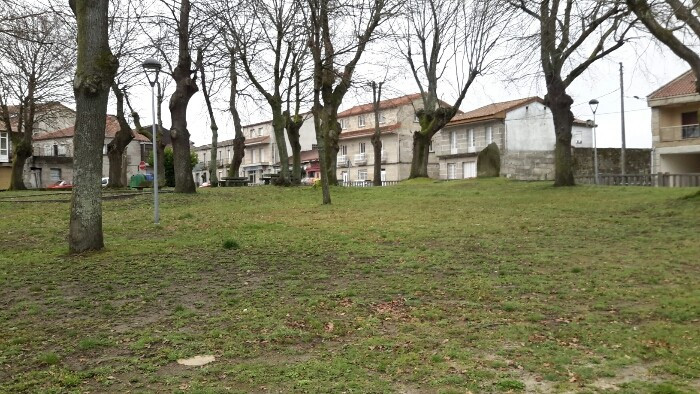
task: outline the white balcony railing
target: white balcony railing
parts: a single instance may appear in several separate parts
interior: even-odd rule
[[[360,153],[354,155],[354,159],[353,161],[355,165],[363,165],[367,164],[367,157],[366,153]]]
[[[664,127],[660,127],[660,141],[663,142],[681,141],[683,140],[695,138],[700,138],[700,125],[696,124],[691,124],[687,125],[677,126]]]
[[[386,163],[387,161],[387,156],[388,156],[386,151],[384,150],[382,150],[381,153],[381,163]]]
[[[348,162],[348,158],[347,155],[338,155],[337,158],[337,165],[340,166],[346,166]]]

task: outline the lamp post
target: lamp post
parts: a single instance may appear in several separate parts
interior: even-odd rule
[[[597,150],[597,142],[596,133],[597,129],[596,118],[596,112],[599,104],[599,100],[593,99],[589,101],[589,105],[593,113],[593,132],[594,154],[594,174],[595,184],[598,185],[599,183],[598,157]]]
[[[157,134],[155,102],[155,93],[154,88],[158,80],[159,73],[162,65],[154,58],[147,58],[142,64],[148,81],[151,87],[152,95],[151,94],[152,114],[152,132],[153,154],[154,172],[153,170],[154,210],[154,223],[159,225],[159,209],[158,186],[158,160],[157,155],[158,151],[157,144]]]

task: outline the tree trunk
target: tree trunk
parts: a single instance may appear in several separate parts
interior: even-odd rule
[[[281,107],[276,108],[272,107],[273,117],[272,122],[276,145],[278,149],[280,164],[280,172],[277,185],[290,185],[289,160],[284,132],[286,124],[285,118],[282,114]]]
[[[108,40],[108,0],[71,0],[70,4],[76,16],[78,44],[77,67],[73,86],[76,100],[76,113],[73,162],[74,170],[73,192],[71,203],[69,234],[69,249],[71,253],[76,253],[103,248],[102,215],[101,202],[102,148],[104,140],[108,94],[119,63],[110,51]]]
[[[327,205],[331,204],[330,187],[329,189],[330,182],[327,169],[328,168],[327,157],[325,153],[326,147],[326,139],[324,130],[322,126],[322,116],[323,110],[318,110],[320,106],[318,96],[318,91],[316,91],[315,96],[314,121],[316,138],[317,142],[317,147],[319,155],[319,162],[321,174],[322,200],[323,205]]]
[[[328,112],[333,110],[327,104],[321,111],[320,127],[321,134],[325,143],[323,154],[321,151],[321,142],[317,140],[319,148],[319,158],[324,157],[326,165],[322,173],[327,177],[329,185],[338,185],[337,170],[337,158],[340,147],[338,143],[340,131],[340,125],[337,120],[337,117]]]
[[[572,128],[574,117],[571,111],[572,99],[565,91],[564,84],[560,81],[554,79],[547,84],[548,92],[545,98],[546,103],[552,112],[556,140],[555,145],[555,179],[554,186],[574,186],[573,163],[571,149]]]
[[[291,183],[295,185],[301,184],[301,146],[299,140],[300,138],[299,131],[301,124],[296,122],[294,119],[290,119],[287,114],[284,115],[287,119],[286,124],[287,135],[291,145],[293,160],[291,178]]]
[[[218,127],[213,123],[211,127],[212,133],[212,144],[210,156],[212,165],[209,166],[209,178],[211,187],[218,187],[218,178],[217,174],[218,164],[217,162],[218,158]]]
[[[245,137],[241,135],[233,139],[233,158],[229,170],[229,176],[235,177],[239,177],[240,167],[242,163],[245,153]]]
[[[126,186],[126,161],[125,152],[129,144],[134,138],[133,133],[130,126],[127,122],[124,113],[124,93],[119,90],[117,86],[112,86],[112,90],[115,96],[117,104],[117,119],[120,127],[114,137],[107,146],[107,153],[109,164],[109,175],[108,188],[122,188]]]
[[[416,131],[413,135],[413,157],[411,165],[411,169],[409,179],[424,177],[425,178],[429,177],[428,172],[429,151],[429,147],[432,135]]]
[[[382,143],[380,136],[376,133],[371,137],[371,142],[373,146],[374,153],[373,174],[373,186],[382,186],[381,173],[381,169],[382,165],[381,161]]]
[[[27,132],[25,132],[19,142],[14,144],[10,184],[9,186],[9,190],[27,190],[23,177],[24,173],[24,169],[26,161],[32,154],[32,142],[26,140]]]

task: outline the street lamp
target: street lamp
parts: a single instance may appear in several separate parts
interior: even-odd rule
[[[599,183],[599,177],[598,160],[596,134],[597,129],[596,118],[596,112],[599,104],[599,100],[593,99],[589,101],[589,105],[593,113],[593,131],[594,153],[594,164],[595,184],[598,185]]]
[[[148,81],[151,87],[152,95],[151,99],[152,105],[152,132],[153,154],[154,172],[153,170],[154,210],[154,223],[159,225],[159,210],[158,187],[158,166],[157,155],[158,151],[157,138],[155,100],[155,94],[154,87],[157,83],[160,70],[162,66],[155,58],[147,58],[142,64]]]

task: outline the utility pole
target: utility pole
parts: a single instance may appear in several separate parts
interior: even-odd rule
[[[623,176],[626,175],[626,147],[625,124],[624,94],[623,64],[624,63],[620,62],[620,86],[621,108],[621,131],[622,141],[620,158],[621,168],[621,173]],[[626,178],[622,181],[626,183]]]

